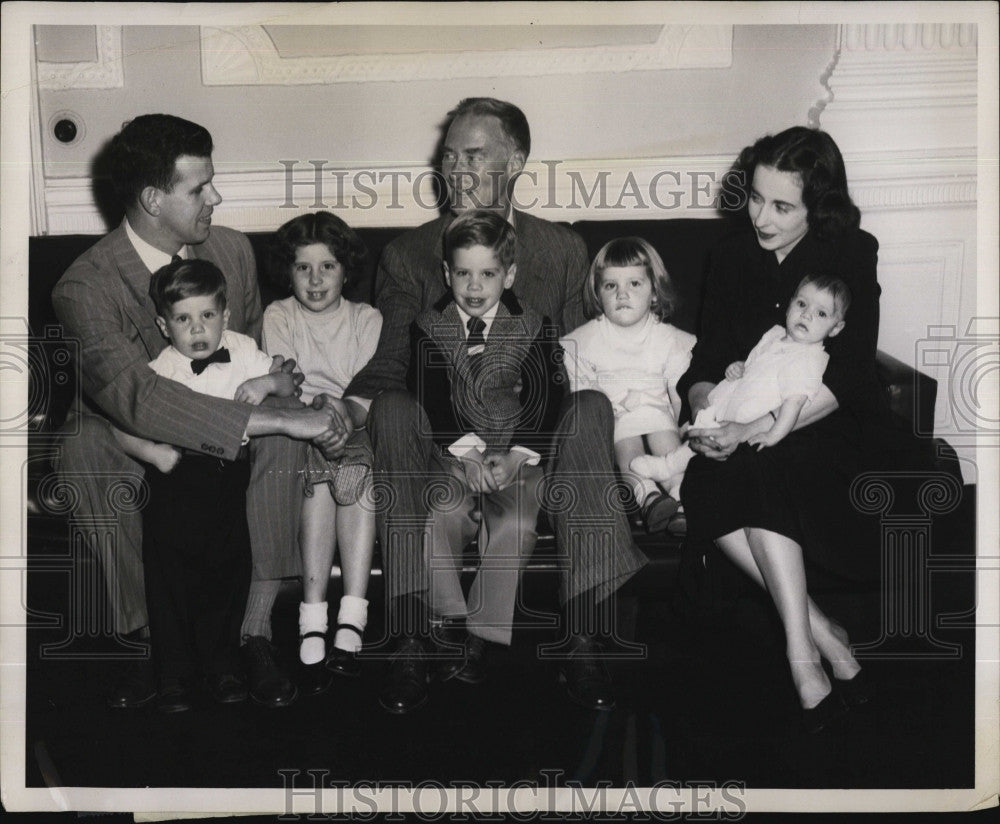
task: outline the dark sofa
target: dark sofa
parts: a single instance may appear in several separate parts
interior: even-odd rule
[[[73,342],[65,340],[51,307],[50,297],[53,286],[72,261],[99,238],[91,235],[46,236],[29,239],[30,407],[28,411],[29,455],[27,470],[29,536],[47,536],[54,541],[67,534],[61,507],[44,499],[45,479],[51,479],[51,457],[59,443],[55,435],[78,388],[72,367]],[[646,238],[661,255],[682,299],[673,323],[688,331],[696,332],[704,274],[710,250],[721,237],[732,230],[732,223],[723,219],[676,219],[635,221],[580,221],[572,226],[585,239],[591,259],[605,242],[617,236],[636,235]],[[879,376],[891,408],[902,426],[917,432],[932,432],[936,382],[892,357],[878,353]],[[371,299],[376,263],[383,247],[404,228],[363,228],[358,231],[371,253],[365,277],[344,291],[350,299]],[[679,564],[681,540],[663,534],[648,536],[636,528],[636,538],[653,562],[671,574]],[[267,280],[269,232],[249,234],[257,258],[264,304],[278,296],[275,287]],[[535,564],[552,564],[552,538],[542,528]]]

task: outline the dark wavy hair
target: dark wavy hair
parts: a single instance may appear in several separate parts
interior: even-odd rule
[[[455,249],[467,249],[474,246],[482,246],[492,250],[503,267],[507,270],[515,262],[516,248],[516,234],[512,225],[501,216],[487,210],[474,210],[462,214],[452,221],[445,233],[443,240],[444,259],[451,268]]]
[[[169,114],[146,114],[126,122],[119,133],[113,137],[108,146],[106,160],[116,194],[126,208],[135,205],[143,189],[150,185],[165,191],[171,191],[174,181],[176,160],[184,155],[202,158],[211,156],[214,147],[211,135],[203,126]]]
[[[611,241],[604,245],[597,254],[591,266],[583,291],[584,308],[588,318],[599,317],[603,312],[599,294],[601,276],[607,268],[639,266],[644,268],[653,288],[651,312],[665,323],[675,312],[677,305],[677,295],[671,279],[660,256],[648,241],[639,237],[623,237]]]
[[[327,211],[320,211],[301,215],[283,224],[277,231],[271,245],[269,273],[272,283],[287,292],[291,292],[291,267],[295,260],[298,249],[315,244],[324,244],[345,269],[345,285],[355,278],[363,275],[368,257],[367,247],[354,230],[349,227],[342,219]]]
[[[220,309],[225,309],[227,286],[225,277],[214,263],[202,259],[186,259],[174,261],[160,268],[150,278],[149,293],[156,308],[157,315],[164,318],[174,304],[189,297],[202,296],[210,296],[215,298]]]
[[[803,183],[802,201],[807,210],[808,225],[821,239],[830,240],[859,227],[860,211],[851,200],[848,190],[846,172],[841,152],[832,137],[824,131],[796,125],[777,134],[763,137],[742,150],[723,184],[723,200],[726,204],[744,206],[748,201],[755,170],[760,165],[771,167],[779,171],[797,173]]]
[[[465,98],[446,115],[448,128],[454,120],[463,115],[494,116],[499,120],[502,128],[515,150],[520,150],[526,158],[530,152],[531,141],[529,124],[522,110],[513,104],[493,98],[481,97],[477,98]]]

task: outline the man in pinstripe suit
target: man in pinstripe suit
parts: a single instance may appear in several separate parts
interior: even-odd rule
[[[581,292],[589,265],[583,240],[569,229],[514,210],[509,199],[515,178],[524,166],[530,147],[530,131],[524,114],[514,105],[490,98],[469,98],[450,113],[441,164],[450,200],[449,213],[401,236],[385,247],[377,275],[376,304],[384,319],[377,353],[344,393],[356,425],[369,425],[375,456],[375,482],[391,488],[392,506],[377,518],[386,576],[389,633],[400,639],[380,701],[389,712],[403,714],[426,702],[428,695],[427,643],[429,631],[425,598],[429,579],[419,544],[427,511],[422,492],[430,478],[431,429],[423,412],[406,390],[410,324],[419,312],[431,307],[447,292],[442,269],[441,236],[455,214],[478,207],[497,211],[512,223],[518,236],[517,277],[513,290],[521,302],[557,322],[562,335],[583,322]],[[592,625],[608,597],[646,562],[634,545],[624,512],[610,504],[609,486],[613,483],[612,414],[608,400],[597,392],[579,392],[565,402],[556,432],[558,456],[548,477],[549,499],[546,506],[565,565],[560,590],[570,636],[561,673],[571,700],[594,709],[612,709],[615,700],[610,681],[600,661],[601,648],[584,630],[582,616]]]
[[[68,337],[79,340],[84,402],[70,412],[62,447],[57,469],[79,491],[78,518],[112,518],[118,523],[114,544],[93,547],[102,563],[118,634],[145,638],[146,616],[141,551],[141,520],[138,513],[109,511],[105,493],[108,479],[142,476],[143,467],[124,454],[113,437],[110,424],[139,437],[227,460],[235,458],[245,437],[271,435],[252,441],[252,475],[247,499],[254,562],[254,581],[244,623],[244,652],[249,661],[251,696],[269,706],[283,706],[295,699],[295,685],[278,669],[270,643],[270,611],[281,577],[297,575],[296,518],[300,508],[296,471],[304,464],[304,440],[344,431],[339,418],[332,410],[252,405],[210,397],[155,374],[147,365],[168,344],[155,324],[155,308],[148,292],[151,273],[177,256],[210,259],[226,275],[230,328],[259,339],[262,315],[253,252],[245,235],[211,224],[212,210],[222,200],[213,185],[212,140],[205,128],[174,116],[158,114],[138,117],[126,124],[108,148],[114,182],[125,206],[126,220],[73,263],[53,290],[52,303]],[[146,661],[125,671],[108,699],[111,707],[136,707],[156,697],[151,665]]]

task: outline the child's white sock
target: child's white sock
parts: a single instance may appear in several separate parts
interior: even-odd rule
[[[337,624],[349,624],[363,631],[367,623],[368,600],[359,597],[346,595],[341,598],[337,620]],[[334,647],[350,652],[358,652],[362,646],[362,637],[352,629],[339,628],[336,633],[334,641]]]
[[[695,453],[688,445],[682,445],[667,456],[644,455],[636,457],[630,464],[630,469],[638,475],[658,481],[667,481],[673,476],[683,472]]]
[[[633,492],[637,503],[641,508],[649,495],[659,491],[657,485],[652,481],[646,478],[636,480],[633,486]]]
[[[300,603],[299,614],[299,625],[300,637],[309,632],[317,632],[326,633],[328,626],[328,606],[327,601],[316,603]],[[325,647],[325,639],[321,637],[310,637],[301,639],[299,652],[301,663],[308,665],[315,664],[324,660],[326,652]]]

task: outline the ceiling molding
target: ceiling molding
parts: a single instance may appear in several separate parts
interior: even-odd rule
[[[263,26],[221,27],[201,27],[202,80],[204,85],[289,85],[404,81],[486,77],[529,76],[730,67],[732,59],[732,25],[664,25],[658,39],[652,44],[611,45],[598,47],[415,53],[282,58]]]

